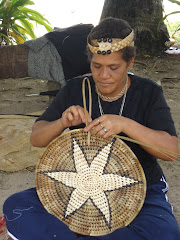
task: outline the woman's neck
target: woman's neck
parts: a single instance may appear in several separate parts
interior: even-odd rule
[[[126,81],[125,80],[124,84],[120,91],[117,95],[111,97],[109,96],[103,95],[99,90],[97,86],[96,84],[95,86],[96,92],[100,98],[104,101],[108,101],[110,102],[115,101],[122,97],[125,93],[129,87],[130,85],[130,83],[128,75],[127,74]]]

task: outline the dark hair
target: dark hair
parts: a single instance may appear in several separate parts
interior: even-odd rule
[[[132,31],[132,29],[128,23],[124,20],[116,18],[109,17],[100,21],[100,23],[91,30],[88,36],[88,42],[91,43],[91,40],[103,38],[118,38],[123,39],[129,35]],[[121,50],[123,59],[127,62],[129,62],[132,57],[136,55],[136,48],[134,47],[128,46],[122,49]],[[92,52],[90,51],[88,47],[87,46],[87,51],[88,59],[91,60],[92,56]]]

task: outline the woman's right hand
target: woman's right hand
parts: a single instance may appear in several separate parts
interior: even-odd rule
[[[31,137],[31,144],[36,147],[45,147],[54,139],[58,136],[66,129],[72,126],[77,126],[83,123],[85,123],[85,113],[84,109],[80,106],[72,106],[70,107],[64,111],[61,118],[51,122],[41,120],[37,122],[33,125]],[[92,120],[90,117],[89,113],[87,111],[87,116],[88,122],[91,122]]]
[[[68,108],[63,112],[61,120],[64,128],[65,129],[72,126],[77,126],[81,124],[86,122],[85,109],[78,105],[73,105]],[[93,121],[92,120],[88,112],[87,113],[87,121],[89,122]]]

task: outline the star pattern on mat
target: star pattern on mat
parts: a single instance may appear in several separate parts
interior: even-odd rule
[[[111,217],[111,211],[106,193],[104,192],[108,191],[112,191],[139,183],[139,181],[125,176],[121,176],[117,174],[111,173],[104,173],[104,169],[108,163],[112,150],[115,139],[111,142],[106,144],[98,150],[92,161],[90,165],[89,165],[85,155],[80,144],[73,135],[72,138],[72,144],[74,165],[77,172],[59,171],[55,171],[43,172],[43,174],[47,176],[51,179],[55,181],[63,184],[68,187],[74,188],[72,192],[69,197],[69,200],[65,209],[64,215],[65,219],[75,213],[79,209],[90,199],[94,205],[98,210],[103,217],[106,224],[110,229]]]

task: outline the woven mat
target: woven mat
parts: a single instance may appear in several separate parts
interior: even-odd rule
[[[0,115],[0,133],[2,137],[2,140],[0,140],[0,170],[10,172],[14,172],[26,169],[26,168],[31,167],[36,165],[39,158],[44,150],[39,148],[32,147],[30,143],[30,137],[32,129],[32,126],[36,118],[32,117],[21,116],[15,115]]]
[[[85,235],[96,236],[105,235],[110,233],[117,229],[127,226],[138,214],[143,204],[146,192],[146,182],[143,170],[137,158],[128,146],[117,137],[112,137],[105,139],[95,136],[91,136],[90,145],[87,144],[87,134],[80,130],[74,130],[62,135],[50,143],[44,152],[37,165],[36,172],[36,182],[37,192],[40,200],[48,212],[54,215],[66,224],[74,232]]]

